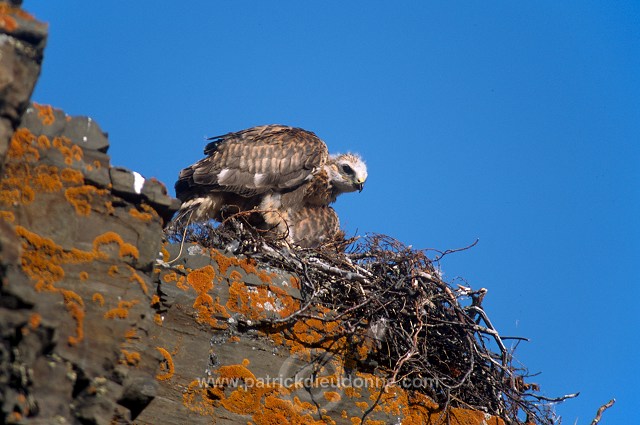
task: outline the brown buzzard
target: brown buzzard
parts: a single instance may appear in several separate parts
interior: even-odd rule
[[[204,150],[206,157],[181,171],[175,186],[177,196],[183,203],[174,222],[196,222],[211,219],[219,221],[237,212],[252,211],[252,225],[265,229],[273,229],[285,235],[290,242],[305,247],[313,247],[334,239],[339,231],[339,221],[334,209],[329,206],[342,193],[362,190],[367,174],[366,165],[357,154],[329,155],[326,144],[313,133],[302,129],[280,125],[264,125],[211,138]]]

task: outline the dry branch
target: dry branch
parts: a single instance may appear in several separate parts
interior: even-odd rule
[[[597,412],[595,417],[594,418],[591,423],[591,425],[596,425],[600,422],[602,414],[603,414],[605,410],[606,410],[613,406],[615,402],[615,399],[613,399],[608,402],[600,407]]]

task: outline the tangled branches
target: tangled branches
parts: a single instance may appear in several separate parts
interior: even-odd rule
[[[441,406],[463,407],[478,410],[501,417],[510,425],[531,422],[539,424],[554,424],[552,404],[578,395],[574,394],[552,399],[541,396],[537,385],[525,381],[529,376],[526,370],[516,365],[512,349],[507,348],[504,340],[516,340],[515,345],[525,338],[500,336],[481,305],[487,289],[474,290],[461,286],[454,288],[442,280],[439,272],[423,251],[412,249],[385,235],[370,235],[358,240],[339,241],[316,249],[295,249],[256,230],[239,220],[230,220],[223,226],[199,225],[187,233],[186,240],[232,253],[250,256],[260,262],[300,276],[304,301],[300,309],[288,317],[269,320],[259,326],[279,326],[305,318],[338,321],[345,333],[360,343],[367,341],[375,348],[367,364],[360,364],[385,373],[387,385],[418,381],[431,383],[414,389],[429,396]],[[333,312],[330,319],[319,313],[319,308]]]

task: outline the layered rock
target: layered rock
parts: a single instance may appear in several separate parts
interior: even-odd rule
[[[19,2],[0,2],[0,166],[1,168],[7,150],[10,137],[17,126],[30,98],[40,71],[47,34],[47,29],[45,25],[35,20],[32,16],[20,9]]]

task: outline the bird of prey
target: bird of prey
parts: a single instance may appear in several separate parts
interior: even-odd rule
[[[176,195],[183,202],[175,221],[184,223],[187,218],[191,222],[205,221],[211,219],[221,221],[235,213],[249,211],[252,218],[251,223],[258,228],[275,230],[286,236],[289,242],[304,247],[315,247],[335,239],[340,231],[339,219],[331,205],[341,193],[361,191],[367,178],[367,168],[360,156],[350,153],[330,156],[326,144],[312,132],[298,128],[281,125],[265,125],[210,138],[211,142],[204,149],[205,158],[182,170],[175,185]]]

